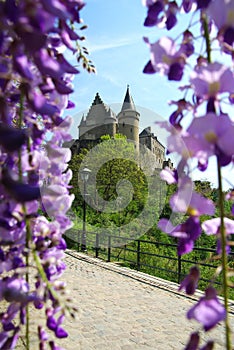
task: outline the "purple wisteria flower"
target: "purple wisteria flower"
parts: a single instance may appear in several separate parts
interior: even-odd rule
[[[167,30],[171,30],[176,24],[177,23],[177,19],[176,15],[179,9],[179,8],[176,1],[171,1],[170,3],[169,1],[168,7],[166,11],[166,26]]]
[[[147,64],[149,72],[152,73],[152,68],[155,72],[159,72],[160,74],[167,75],[169,80],[179,81],[182,79],[185,62],[185,57],[177,48],[174,40],[168,37],[163,37],[153,44],[150,44],[147,38],[144,39],[148,45],[150,49],[151,57],[150,63]],[[146,69],[143,72],[148,73]]]
[[[209,235],[216,234],[217,236],[220,232],[220,218],[218,217],[219,218],[215,218],[208,220],[207,220],[202,223],[202,228],[208,236]],[[234,221],[230,219],[225,217],[224,220],[225,234],[227,235],[234,234]]]
[[[159,23],[160,19],[159,20],[159,15],[163,10],[163,4],[161,1],[157,1],[155,2],[150,3],[146,6],[148,6],[148,10],[146,20],[145,18],[144,26],[150,27],[155,25]]]
[[[56,309],[48,309],[46,310],[47,318],[47,327],[54,332],[55,332],[57,338],[64,338],[68,336],[68,334],[61,326],[65,317],[66,316],[62,313],[56,320],[55,315],[56,313],[60,311],[60,309],[58,308]]]
[[[165,167],[160,173],[160,175],[161,179],[166,181],[169,184],[178,183],[178,174],[177,170],[172,170],[168,167]]]
[[[0,300],[4,299],[8,301],[13,301],[16,303],[21,303],[26,304],[32,301],[34,301],[38,299],[38,298],[35,293],[29,293],[29,288],[28,284],[25,280],[24,278],[20,278],[16,277],[12,277],[6,278],[1,281],[1,287]],[[13,319],[10,319],[10,321],[8,316],[8,322],[9,322]]]
[[[19,338],[19,327],[15,327],[17,328],[11,329],[11,331],[5,331],[0,334],[0,348],[4,350],[10,349],[14,349],[16,346],[17,342]]]
[[[234,6],[233,1],[217,0],[211,2],[207,10],[208,13],[214,22],[218,29],[218,31],[219,29],[218,38],[222,44],[223,42],[224,51],[231,54],[233,48],[234,38],[234,27],[232,15],[234,10]]]
[[[178,245],[177,249],[178,255],[181,255],[186,254],[192,251],[193,249],[195,240],[198,239],[202,232],[200,222],[198,217],[190,217],[183,223],[176,226],[173,226],[171,222],[169,220],[165,219],[160,219],[158,223],[158,226],[161,230],[169,235],[178,239]]]
[[[198,348],[199,343],[200,339],[199,333],[197,332],[193,332],[195,333],[192,333],[188,342],[184,350],[197,350]]]
[[[192,106],[190,102],[189,102],[184,99],[181,99],[177,101],[170,101],[169,104],[172,105],[172,104],[177,106],[177,110],[172,113],[169,118],[169,122],[178,130],[180,130],[182,129],[181,122],[184,116],[184,114],[186,111],[190,111],[192,110]]]
[[[184,350],[212,350],[214,346],[214,342],[212,341],[208,341],[204,346],[200,347],[199,348],[200,336],[198,332],[193,332],[195,333],[192,333],[188,342]]]
[[[213,202],[209,199],[208,199],[193,191],[193,184],[190,178],[184,177],[179,180],[177,192],[171,196],[170,201],[170,205],[173,211],[177,212],[186,213],[192,216],[198,217],[204,214],[213,215],[215,211],[215,207]]]
[[[199,159],[199,153],[204,159],[204,156],[207,160],[209,156],[216,155],[219,160],[221,165],[224,166],[228,164],[232,161],[234,150],[234,140],[232,136],[234,133],[234,124],[228,116],[226,115],[217,116],[216,114],[212,113],[208,113],[207,115],[198,118],[194,118],[192,122],[187,131],[189,135],[194,138],[197,142],[195,143],[196,147],[200,144],[200,150],[196,148],[196,153]],[[191,146],[192,149],[192,143]]]
[[[184,289],[188,295],[192,295],[194,294],[197,287],[200,276],[200,272],[197,266],[195,266],[191,268],[189,273],[181,283],[179,289],[180,290]]]
[[[203,325],[205,331],[209,331],[211,329],[218,323],[226,318],[226,311],[223,305],[222,305],[217,297],[216,290],[212,287],[208,287],[205,292],[205,296],[200,299],[197,304],[196,304],[188,311],[187,315],[188,319],[194,319],[196,320]]]
[[[194,52],[195,48],[194,47],[194,42],[193,44],[194,39],[193,34],[188,30],[186,30],[183,34],[183,39],[180,47],[180,51],[183,55],[184,53],[186,57],[190,57]]]
[[[177,18],[176,16],[179,9],[178,5],[176,1],[172,1],[168,2],[162,0],[150,1],[144,0],[142,4],[148,7],[147,16],[144,22],[144,26],[149,27],[157,25],[160,26],[166,26],[167,30],[171,30],[176,24],[177,22]]]
[[[177,153],[186,161],[191,158],[197,159],[199,170],[204,171],[208,165],[209,158],[214,155],[218,157],[221,166],[225,166],[232,162],[234,146],[234,142],[232,137],[234,130],[234,125],[230,118],[226,115],[222,115],[218,116],[213,113],[209,113],[204,116],[194,118],[192,122],[186,131],[183,129],[179,131],[177,127],[168,138],[168,151]]]
[[[1,182],[5,189],[7,193],[11,195],[13,199],[19,202],[23,203],[35,200],[40,198],[40,190],[38,186],[33,186],[22,182],[18,180],[14,180],[9,173],[9,172],[4,170],[2,173],[2,177]]]
[[[195,0],[197,4],[197,9],[206,9],[209,5],[211,1],[212,0]]]
[[[221,239],[220,222],[221,222],[220,217],[208,220],[202,223],[202,228],[207,235],[213,235],[211,234],[217,235],[217,253],[220,254],[222,253],[221,244]],[[228,236],[232,234],[234,234],[234,221],[230,219],[225,217],[224,219],[224,223],[225,235]],[[231,251],[230,247],[227,242],[226,246],[226,250],[227,254]]]
[[[40,349],[44,350],[45,348],[46,350],[46,342],[49,338],[49,335],[48,334],[42,326],[38,326],[38,336]]]
[[[51,350],[66,350],[64,348],[57,345],[56,345],[54,341],[50,341],[49,344]]]
[[[206,143],[204,146],[202,140],[195,137],[189,134],[186,130],[179,126],[180,122],[176,117],[174,121],[171,115],[171,122],[176,124],[173,127],[171,124],[171,128],[167,126],[166,128],[170,133],[167,139],[168,153],[174,153],[180,154],[181,158],[180,162],[183,162],[185,167],[188,160],[195,157],[198,159],[199,169],[204,171],[207,167],[208,163],[208,157],[207,152],[203,152],[203,148],[206,148]]]
[[[201,350],[212,350],[214,347],[214,341],[208,341],[204,346],[199,349]]]
[[[234,91],[234,79],[233,72],[226,66],[217,62],[204,65],[198,65],[195,69],[191,74],[190,81],[195,93],[199,100],[208,100],[207,105],[208,103],[209,111],[215,112],[215,101],[218,101],[218,96],[223,93],[227,92],[232,94]]]
[[[27,140],[27,135],[25,131],[15,127],[7,125],[4,123],[0,123],[0,144],[6,151],[11,152],[18,150],[21,146],[25,144]]]
[[[183,10],[187,13],[191,11],[195,2],[194,0],[183,0],[182,2],[182,6]]]
[[[189,253],[193,250],[195,240],[200,236],[202,231],[200,222],[199,217],[204,214],[213,215],[215,211],[215,207],[212,201],[203,197],[199,194],[193,191],[193,184],[190,178],[186,176],[180,178],[178,182],[178,189],[176,193],[170,198],[170,206],[174,212],[179,212],[184,213],[190,215],[190,216],[185,222],[174,227],[170,221],[166,219],[161,219],[158,224],[158,227],[164,232],[170,235],[170,236],[178,238],[178,254],[181,255]],[[172,174],[167,174],[164,170],[163,176],[169,177],[169,181],[173,180]]]

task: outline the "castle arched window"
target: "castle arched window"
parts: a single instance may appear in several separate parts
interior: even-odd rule
[[[122,125],[124,128],[125,124],[124,121]]]
[[[132,128],[131,127],[130,132],[132,132]]]

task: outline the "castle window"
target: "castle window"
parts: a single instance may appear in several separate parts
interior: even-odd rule
[[[123,125],[124,128],[125,124],[124,121],[122,125]]]
[[[132,133],[132,128],[130,130]]]

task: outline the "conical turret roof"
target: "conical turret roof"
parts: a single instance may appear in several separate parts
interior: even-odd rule
[[[127,89],[126,93],[122,107],[121,112],[125,110],[131,110],[136,111],[136,108],[132,97],[129,90],[129,85],[127,85]]]

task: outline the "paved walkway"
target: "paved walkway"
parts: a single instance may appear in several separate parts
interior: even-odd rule
[[[64,277],[70,290],[70,296],[78,310],[76,320],[66,320],[66,328],[69,333],[69,338],[58,341],[59,345],[68,350],[170,350],[182,350],[191,332],[199,328],[197,321],[188,321],[185,316],[187,310],[193,305],[194,301],[177,292],[178,285],[174,283],[169,283],[163,280],[118,266],[112,263],[106,263],[69,250],[66,259],[67,268]],[[211,337],[215,338],[217,342],[215,350],[225,350],[223,328],[220,324],[215,330],[203,335],[203,343]],[[32,350],[39,348],[33,335]],[[33,316],[35,326],[37,322],[37,315]],[[234,330],[234,316],[230,317]],[[16,349],[23,349],[22,345]],[[30,331],[34,332],[32,327]]]

